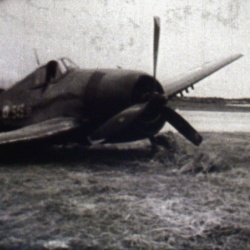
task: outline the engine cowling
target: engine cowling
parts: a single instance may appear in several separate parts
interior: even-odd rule
[[[90,116],[102,116],[104,119],[111,116],[136,103],[144,102],[153,92],[163,93],[163,90],[159,82],[150,76],[144,73],[139,73],[135,71],[125,70],[102,70],[93,72],[88,81],[84,90],[84,105],[86,108],[86,110]]]
[[[84,107],[86,107],[87,114],[95,124],[100,124],[104,123],[112,117],[127,108],[135,104],[146,102],[154,95],[163,93],[163,89],[159,82],[151,76],[144,73],[126,70],[103,70],[94,72],[90,78],[84,92]],[[111,142],[130,141],[147,137],[159,131],[165,122],[158,111],[154,111],[144,115],[131,126],[127,129],[124,130],[122,134],[118,135],[114,138],[110,138]]]

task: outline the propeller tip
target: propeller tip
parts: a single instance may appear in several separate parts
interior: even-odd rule
[[[198,133],[196,133],[195,138],[193,142],[196,146],[198,146],[202,143],[203,139],[201,135]]]
[[[158,16],[154,16],[154,21],[159,24],[160,22],[160,17]]]

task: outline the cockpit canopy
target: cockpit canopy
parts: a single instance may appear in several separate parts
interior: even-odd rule
[[[39,86],[45,83],[55,82],[60,78],[67,74],[70,70],[77,68],[79,68],[73,61],[68,58],[64,57],[57,60],[52,60],[50,61],[46,64],[37,69],[35,73],[35,86]]]
[[[63,74],[67,72],[71,69],[75,68],[79,68],[79,66],[70,59],[65,57],[61,58],[56,61],[61,72]]]

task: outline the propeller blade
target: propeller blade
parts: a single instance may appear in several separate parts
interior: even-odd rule
[[[178,131],[187,139],[197,146],[202,142],[202,138],[200,134],[181,116],[176,112],[170,108],[164,105],[162,113],[166,121],[168,122]]]
[[[157,64],[158,54],[159,43],[160,31],[160,18],[158,17],[154,17],[154,33],[153,50],[153,75],[155,79],[156,77]]]
[[[140,103],[142,104],[137,104],[130,107],[126,109],[114,116],[100,127],[91,135],[89,139],[92,141],[104,140],[112,137],[122,132],[125,128],[131,124],[145,111],[148,104],[149,103]]]

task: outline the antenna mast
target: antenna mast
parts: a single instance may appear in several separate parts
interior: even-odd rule
[[[34,52],[36,60],[38,67],[40,65],[40,61],[38,56],[37,49],[34,49]]]

